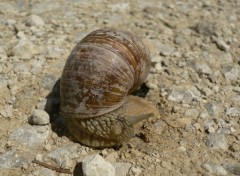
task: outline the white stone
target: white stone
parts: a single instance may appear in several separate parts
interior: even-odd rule
[[[217,38],[213,36],[212,38],[213,42],[215,42],[217,46],[220,50],[222,50],[226,51],[230,49],[230,46],[226,44],[224,40],[221,38]]]
[[[30,59],[34,56],[32,55],[39,53],[39,51],[37,47],[30,41],[26,39],[21,39],[17,45],[12,49],[12,53],[13,55],[22,59]]]
[[[26,23],[28,24],[26,25],[33,26],[43,26],[45,24],[42,18],[36,15],[32,15],[28,17]]]
[[[111,153],[106,156],[106,160],[111,162],[115,162],[116,161],[118,157],[118,153],[117,152],[113,152]]]
[[[178,149],[179,152],[186,152],[186,148],[184,146],[180,146]]]
[[[100,155],[96,154],[97,155],[90,155],[84,158],[82,162],[82,166],[83,174],[85,176],[115,176],[115,169],[110,163],[105,160]]]
[[[199,118],[204,119],[208,119],[209,118],[209,114],[206,112],[201,112],[199,116]]]
[[[118,163],[114,163],[114,165],[116,172],[116,176],[127,176],[129,173],[129,171],[132,165],[131,163],[117,162]]]
[[[72,168],[74,165],[74,161],[70,159],[67,159],[63,161],[61,167],[61,168],[68,169]]]
[[[37,154],[35,158],[36,160],[41,161],[43,160],[43,155],[41,154]]]
[[[50,151],[51,151],[52,147],[51,144],[47,143],[44,147],[45,150]]]
[[[213,127],[209,127],[208,130],[209,133],[215,133],[215,128]]]
[[[138,167],[132,167],[131,170],[134,174],[134,175],[138,176],[142,173],[142,169]]]
[[[50,118],[47,112],[43,111],[44,110],[35,109],[32,114],[29,118],[29,123],[33,125],[45,125],[49,123],[50,122]]]
[[[157,73],[161,73],[163,69],[161,65],[161,63],[156,63],[155,68]]]
[[[17,34],[17,37],[21,39],[27,39],[27,38],[24,32],[23,31],[19,31]]]

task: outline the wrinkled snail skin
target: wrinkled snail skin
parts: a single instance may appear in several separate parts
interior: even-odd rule
[[[133,125],[139,121],[148,118],[151,114],[130,117],[124,113],[123,106],[129,99],[129,94],[136,89],[145,81],[150,69],[150,60],[148,51],[140,39],[134,33],[127,31],[112,29],[100,29],[90,33],[76,45],[66,62],[62,75],[60,86],[60,96],[61,102],[60,106],[61,114],[66,118],[69,131],[79,142],[85,145],[93,147],[107,147],[118,146],[130,140],[134,135],[134,129]]]
[[[129,141],[134,135],[134,129],[132,125],[126,120],[126,118],[116,113],[109,113],[96,118],[84,119],[72,118],[68,118],[67,120],[68,124],[68,128],[71,134],[83,144],[88,146],[95,147],[108,147],[117,146],[125,143]]]
[[[128,117],[124,116],[121,112],[116,111],[100,116],[98,118],[82,119],[74,118],[76,117],[67,118],[69,132],[74,135],[75,138],[79,140],[82,144],[93,147],[106,147],[119,146],[123,144],[128,142],[134,135],[134,125],[140,121],[147,119],[154,115],[151,113],[145,114],[138,116],[132,116]]]

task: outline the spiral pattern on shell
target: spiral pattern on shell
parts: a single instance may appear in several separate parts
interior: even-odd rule
[[[151,62],[150,60],[148,51],[141,40],[134,33],[127,31],[115,29],[100,29],[90,33],[79,42],[74,48],[66,62],[62,75],[60,85],[61,108],[61,112],[68,115],[75,114],[80,115],[80,118],[89,118],[105,114],[118,108],[126,102],[128,94],[138,88],[145,80],[149,72]]]

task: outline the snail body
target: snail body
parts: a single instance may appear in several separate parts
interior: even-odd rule
[[[140,98],[129,96],[130,93],[138,88],[145,80],[149,72],[151,62],[149,56],[148,52],[142,42],[134,33],[127,31],[111,29],[101,29],[92,32],[82,39],[75,47],[68,58],[64,67],[60,84],[60,110],[62,115],[66,118],[69,131],[81,143],[93,147],[106,147],[117,146],[129,141],[134,134],[134,130],[133,125],[142,120],[147,118],[152,115],[152,110],[145,101]],[[134,104],[138,106],[144,106],[138,109],[146,109],[140,114],[127,114],[127,105]]]

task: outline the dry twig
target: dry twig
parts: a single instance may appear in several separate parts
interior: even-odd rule
[[[72,172],[68,169],[64,169],[55,167],[46,163],[44,163],[35,159],[32,161],[32,162],[42,166],[49,169],[54,170],[60,173],[72,174]]]

